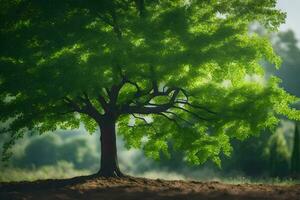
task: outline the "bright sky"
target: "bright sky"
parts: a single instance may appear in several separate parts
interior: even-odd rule
[[[299,42],[300,40],[300,0],[278,0],[277,6],[279,8],[287,13],[286,24],[281,25],[280,30],[284,31],[288,29],[290,29],[294,31]]]

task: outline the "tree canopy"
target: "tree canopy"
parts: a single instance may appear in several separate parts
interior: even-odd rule
[[[279,85],[280,80],[275,77],[264,79],[264,72],[261,62],[266,61],[280,67],[280,58],[275,54],[267,37],[249,33],[249,25],[256,21],[270,31],[276,30],[280,24],[284,22],[285,14],[275,8],[276,0],[245,1],[233,0],[166,0],[162,1],[156,0],[101,0],[79,1],[2,0],[0,12],[1,21],[0,38],[1,42],[0,55],[0,119],[5,125],[0,134],[9,134],[11,138],[4,147],[5,152],[13,144],[16,139],[31,131],[42,133],[58,129],[75,129],[82,123],[91,134],[101,125],[111,121],[117,124],[118,134],[122,136],[128,147],[143,148],[147,156],[158,158],[162,152],[167,155],[170,147],[183,152],[188,162],[200,164],[209,159],[220,165],[219,154],[229,155],[231,150],[230,138],[244,139],[260,133],[263,129],[276,127],[280,114],[292,119],[299,119],[299,112],[290,106],[299,99],[284,91]]]

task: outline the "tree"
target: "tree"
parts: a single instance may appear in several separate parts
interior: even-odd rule
[[[283,132],[278,131],[270,138],[268,142],[268,146],[266,150],[266,153],[268,157],[269,161],[269,168],[270,174],[271,176],[282,177],[287,176],[289,171],[289,152],[287,146],[286,141],[284,137]]]
[[[122,176],[117,160],[116,137],[116,124],[118,134],[122,135],[128,147],[143,148],[147,156],[158,158],[162,152],[168,156],[168,144],[184,153],[186,161],[199,165],[209,159],[220,165],[219,153],[229,155],[231,150],[230,138],[242,139],[258,134],[262,129],[274,127],[278,122],[278,115],[284,115],[293,119],[299,119],[298,111],[288,107],[297,99],[278,87],[278,79],[272,78],[265,82],[255,80],[259,77],[263,77],[263,70],[259,61],[264,60],[279,66],[280,60],[273,51],[268,39],[248,33],[248,27],[253,21],[257,21],[270,31],[275,30],[284,20],[285,14],[275,8],[276,0],[249,1],[181,0],[151,1],[147,0],[53,1],[2,0],[1,5],[1,14],[0,107],[1,111],[0,120],[8,125],[2,129],[3,134],[10,134],[10,139],[4,146],[5,155],[14,141],[29,131],[44,132],[59,129],[73,129],[83,123],[89,132],[93,132],[100,126],[101,138],[101,168],[98,174],[102,176]]]
[[[300,174],[300,135],[297,124],[295,124],[295,129],[293,143],[293,149],[291,157],[291,173],[296,176]]]
[[[282,84],[281,82],[282,87],[292,94],[299,97],[300,93],[299,86],[300,82],[298,77],[300,72],[300,66],[299,68],[300,60],[300,50],[298,46],[297,47],[298,42],[293,31],[290,30],[285,32],[281,32],[272,39],[275,41],[274,45],[275,49],[282,58],[284,63],[282,63],[283,67],[276,71],[269,66],[267,66],[267,71],[274,74],[282,79]],[[300,168],[299,157],[299,133],[298,129],[297,122],[292,122],[295,123],[295,130],[293,136],[293,147],[291,155],[291,175],[297,175],[297,171],[299,173]],[[299,101],[294,107],[299,109]]]
[[[234,139],[231,143],[233,148],[230,159],[227,158],[227,157],[222,160],[222,172],[226,174],[227,173],[238,173],[253,177],[260,177],[264,176],[269,169],[268,155],[264,152],[268,149],[266,149],[269,145],[268,146],[268,141],[271,135],[269,131],[264,131],[259,136],[255,137],[248,138],[242,142]]]
[[[298,77],[300,70],[299,63],[300,65],[300,50],[298,46],[297,47],[298,42],[293,31],[289,30],[288,31],[279,33],[275,36],[273,37],[274,43],[274,48],[277,53],[282,57],[282,67],[278,70],[274,70],[274,68],[270,66],[267,66],[267,71],[279,77],[282,81],[281,85],[284,89],[290,93],[299,97],[300,96],[300,92],[299,87],[300,81]]]

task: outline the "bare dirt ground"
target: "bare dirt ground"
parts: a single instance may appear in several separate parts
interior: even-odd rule
[[[218,199],[227,200],[234,200],[247,199],[256,200],[260,199],[281,200],[300,200],[300,185],[284,186],[267,185],[259,184],[255,185],[249,184],[242,184],[234,185],[217,182],[176,181],[155,180],[149,179],[128,177],[124,178],[99,178],[88,176],[86,177],[79,177],[71,179],[61,180],[46,180],[31,182],[7,183],[0,183],[0,200],[35,200],[64,199],[68,200],[75,199],[90,200],[94,199],[105,200],[129,200],[133,199],[154,200],[165,200],[169,199],[180,200]]]

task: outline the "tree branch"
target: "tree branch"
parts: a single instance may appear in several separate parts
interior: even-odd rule
[[[199,105],[192,104],[187,101],[182,101],[178,100],[174,103],[177,103],[187,105],[191,107],[204,110],[208,112],[208,113],[215,114],[219,114],[215,112],[210,110],[210,109],[207,108]]]
[[[119,40],[120,39],[122,38],[122,33],[118,23],[116,12],[113,8],[110,13],[112,17],[112,19],[113,29],[116,34]]]
[[[163,113],[159,113],[159,115],[161,115],[174,123],[180,128],[182,128],[178,122],[173,118],[171,118],[165,114]]]
[[[153,129],[156,134],[158,133],[156,129],[152,124],[153,123],[148,123],[146,119],[141,117],[139,117],[134,114],[131,115],[136,119],[142,120],[145,124],[145,125],[149,126]]]
[[[139,119],[143,121],[147,124],[149,124],[145,118],[136,116],[135,114],[132,114],[133,117],[137,119]]]
[[[142,105],[131,106],[127,104],[127,105],[121,107],[121,113],[124,114],[130,114],[134,113],[139,114],[157,114],[166,111],[170,108],[172,107],[175,102],[176,98],[177,97],[179,93],[179,89],[175,88],[176,89],[168,88],[169,89],[165,92],[160,92],[157,94],[153,94],[155,93],[150,94],[150,98]],[[172,92],[173,92],[172,96],[169,102],[165,104],[161,104],[161,105],[149,103],[154,97],[161,96],[167,96]],[[152,107],[147,107],[147,106],[151,106]]]
[[[132,113],[139,114],[157,114],[161,112],[163,112],[169,109],[173,105],[162,105],[160,106],[154,107],[136,106],[126,106],[121,108],[121,113],[124,114],[134,114]]]
[[[97,99],[100,104],[105,111],[109,110],[108,109],[107,106],[108,104],[105,99],[102,95],[98,95],[98,98]]]
[[[181,88],[180,89],[180,90],[184,95],[186,98],[187,103],[189,101],[189,97],[188,93],[185,89]]]
[[[92,103],[89,98],[88,94],[85,92],[83,92],[83,95],[84,97],[79,96],[79,98],[83,101],[86,106],[85,107],[86,113],[88,114],[95,119],[98,120],[102,118],[102,116]]]
[[[64,100],[67,104],[72,110],[64,113],[59,113],[62,114],[66,114],[73,111],[74,112],[76,112],[88,115],[89,116],[96,120],[96,121],[102,119],[102,116],[98,111],[93,105],[90,101],[86,93],[84,93],[84,97],[80,96],[79,97],[79,98],[85,105],[81,107],[75,101],[68,97],[64,97]]]
[[[208,119],[200,116],[193,112],[182,107],[176,106],[174,105],[171,107],[182,110],[188,113],[201,120],[205,121],[209,121],[212,119]]]
[[[177,115],[177,114],[170,111],[167,111],[163,113],[167,113],[171,114],[177,118],[183,121],[187,124],[191,126],[195,125],[194,124],[183,118]]]
[[[77,112],[86,114],[84,110],[70,98],[68,97],[64,97],[64,99],[63,99],[65,103],[75,111]]]
[[[114,106],[117,102],[118,97],[120,89],[122,88],[123,84],[119,84],[121,85],[113,85],[108,93],[109,95],[109,101],[110,99],[109,104],[112,106]]]
[[[142,91],[138,84],[135,82],[129,80],[128,77],[127,77],[121,73],[122,81],[123,85],[127,83],[132,85],[136,88],[137,92],[136,92],[135,96],[138,97],[142,96]]]

